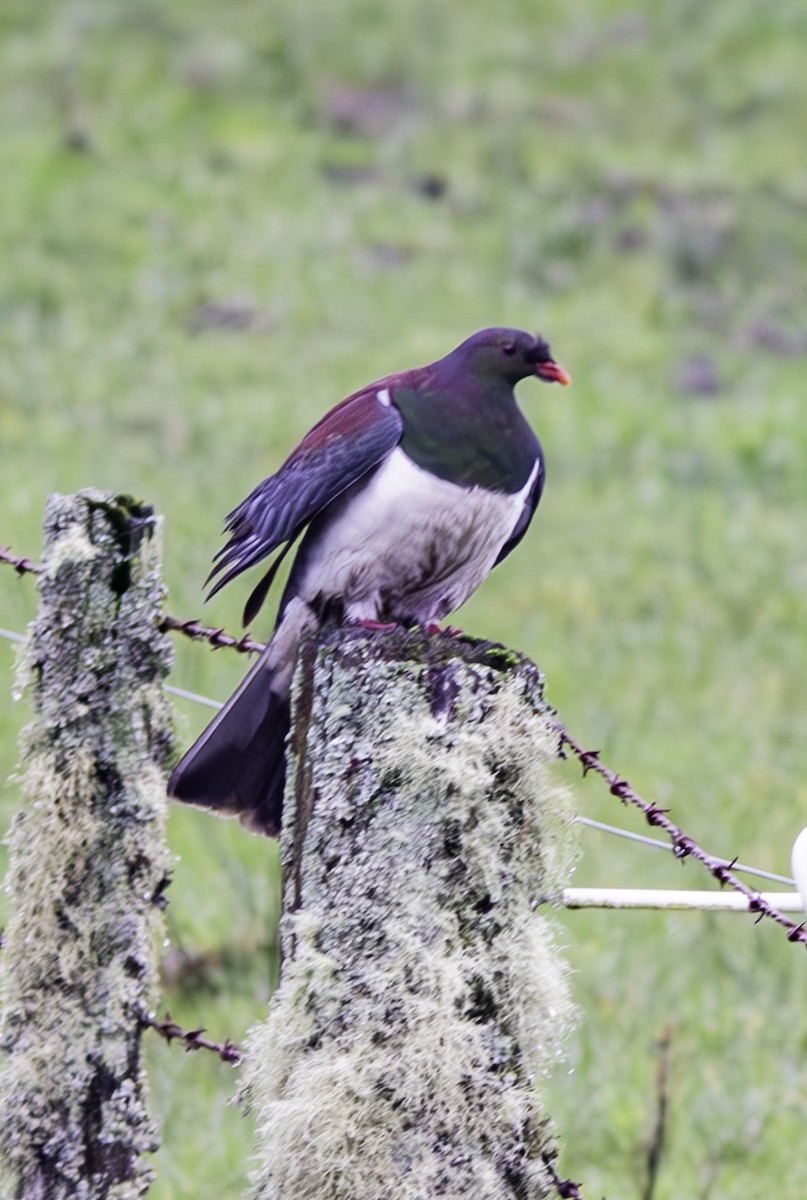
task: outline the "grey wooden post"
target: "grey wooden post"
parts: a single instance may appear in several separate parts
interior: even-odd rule
[[[559,742],[542,696],[542,677],[534,664],[498,646],[418,633],[373,634],[348,628],[304,648],[296,679],[292,756],[282,842],[284,885],[281,981],[267,1019],[249,1038],[242,1097],[257,1118],[259,1143],[252,1196],[267,1200],[427,1200],[439,1196],[477,1200],[529,1200],[552,1191],[545,1160],[554,1153],[551,1129],[540,1100],[540,1081],[560,1056],[572,1016],[565,971],[550,924],[536,907],[561,893],[573,859],[569,800],[553,774]]]
[[[0,960],[2,1011],[0,1074],[0,1195],[17,1200],[125,1200],[145,1194],[152,1175],[145,1153],[156,1148],[156,1130],[149,1114],[140,1051],[140,1011],[154,1002],[157,946],[169,861],[163,838],[164,790],[162,767],[169,745],[169,714],[160,683],[171,661],[167,642],[154,625],[162,596],[158,525],[150,510],[120,497],[87,491],[74,496],[52,496],[46,509],[44,571],[39,577],[40,607],[21,663],[21,674],[33,693],[35,718],[22,737],[21,787],[27,803],[13,824],[8,889],[11,915]]]

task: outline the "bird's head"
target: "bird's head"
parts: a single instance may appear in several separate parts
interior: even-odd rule
[[[567,387],[571,382],[571,376],[553,360],[548,343],[542,337],[519,330],[507,328],[488,328],[475,333],[457,348],[453,353],[475,374],[497,376],[513,383],[532,375],[548,382],[555,382]]]

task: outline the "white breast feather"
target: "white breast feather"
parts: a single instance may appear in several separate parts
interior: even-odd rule
[[[342,511],[326,529],[298,592],[309,603],[321,595],[342,597],[347,617],[372,620],[386,615],[425,622],[439,620],[463,603],[489,573],[502,547],[513,532],[541,464],[537,462],[529,480],[520,493],[508,495],[477,488],[468,489],[440,479],[417,466],[397,447],[368,483],[354,493]]]

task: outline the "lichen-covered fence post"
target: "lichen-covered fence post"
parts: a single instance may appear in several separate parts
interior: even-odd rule
[[[10,837],[9,920],[0,962],[2,1011],[0,1074],[0,1195],[15,1200],[124,1200],[145,1194],[152,1174],[145,1154],[155,1148],[156,1130],[147,1108],[141,1056],[139,1013],[153,1002],[162,893],[167,882],[168,858],[163,838],[164,788],[162,768],[169,744],[169,713],[160,684],[169,667],[169,650],[155,623],[161,599],[158,523],[150,510],[121,498],[87,490],[74,496],[51,496],[46,510],[44,569],[39,578],[40,608],[21,662],[21,678],[33,691],[35,718],[22,737],[21,785],[26,804],[15,820]]]
[[[573,860],[569,800],[553,775],[559,740],[542,697],[542,678],[532,663],[491,644],[411,632],[371,633],[355,628],[336,631],[303,649],[296,680],[292,753],[282,844],[284,887],[281,982],[267,1020],[250,1035],[242,1097],[257,1118],[259,1141],[252,1196],[266,1200],[418,1200],[440,1196],[470,1200],[531,1200],[549,1195],[553,1139],[540,1099],[540,1080],[559,1057],[572,1015],[564,966],[539,903],[560,895]]]

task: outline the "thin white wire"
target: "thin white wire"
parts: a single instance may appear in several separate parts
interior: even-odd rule
[[[223,709],[223,703],[214,700],[187,690],[171,685],[165,684],[164,686],[166,691],[181,697],[212,708],[218,710]]]
[[[674,853],[674,847],[669,843],[581,816],[575,816],[575,822],[595,829],[658,849]],[[727,860],[723,860],[725,866],[735,870],[753,875],[792,887],[795,887],[795,879]]]
[[[575,821],[591,828],[654,848],[672,852],[674,848],[669,843],[578,815]],[[728,860],[724,860],[727,867],[731,865],[732,869],[794,887],[796,882],[791,878],[737,863],[730,864]],[[166,684],[165,690],[180,697],[217,710],[223,707],[222,703],[182,688]],[[0,637],[19,643],[25,640],[24,636],[15,632],[0,628]]]

